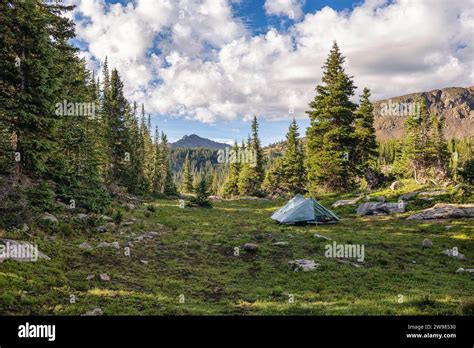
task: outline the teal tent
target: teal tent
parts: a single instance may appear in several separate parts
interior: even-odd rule
[[[334,223],[340,220],[333,212],[318,203],[315,199],[311,198],[306,199],[301,195],[297,195],[290,200],[287,204],[274,213],[271,217],[272,219],[284,224],[310,223],[315,224]]]

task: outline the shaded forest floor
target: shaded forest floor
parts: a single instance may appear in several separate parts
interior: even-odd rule
[[[96,227],[105,223],[98,221],[86,224],[74,215],[59,217],[67,222],[67,228],[31,229],[29,238],[21,231],[0,231],[0,238],[27,240],[38,245],[40,250],[52,259],[29,263],[6,260],[0,264],[0,315],[80,315],[99,307],[105,315],[374,315],[440,315],[473,314],[474,273],[455,273],[458,268],[474,268],[474,219],[419,221],[405,218],[426,205],[431,206],[435,202],[415,202],[408,205],[409,212],[392,216],[359,217],[355,214],[356,206],[333,209],[343,219],[339,224],[318,226],[283,226],[273,223],[269,216],[285,201],[253,200],[215,201],[212,209],[180,208],[177,200],[159,200],[126,210],[121,225],[109,223],[105,233],[96,232]],[[331,242],[315,237],[315,233],[328,237],[340,244],[364,244],[366,260],[358,267],[325,257],[325,245]],[[296,259],[313,259],[321,266],[309,272],[294,272],[288,266],[288,262]],[[463,260],[443,255],[442,250],[457,247],[468,259]],[[339,197],[327,195],[319,201],[327,207]],[[257,252],[248,252],[242,249],[244,242],[258,245]],[[119,250],[112,246],[96,248],[100,242],[119,242]],[[432,239],[433,248],[423,249],[421,245],[424,238]],[[85,242],[93,246],[91,250],[80,249],[78,245]],[[106,273],[110,277],[109,281],[100,280],[98,275]],[[288,242],[288,245],[276,246],[274,242]],[[126,245],[130,248],[130,256],[126,255]]]

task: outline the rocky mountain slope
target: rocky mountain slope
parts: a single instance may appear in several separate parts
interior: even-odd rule
[[[419,92],[378,101],[374,103],[375,123],[375,127],[379,141],[395,138],[399,138],[403,135],[404,127],[404,122],[411,108],[416,108],[414,101],[418,98],[424,98],[430,110],[437,115],[444,114],[446,118],[445,131],[446,138],[464,138],[474,136],[474,86],[465,88],[459,87],[453,87],[433,90],[428,92]]]

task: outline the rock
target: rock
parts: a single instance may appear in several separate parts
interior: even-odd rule
[[[463,218],[474,218],[474,204],[453,204],[439,203],[431,208],[426,209],[407,218],[410,219],[440,219]]]
[[[415,198],[419,193],[419,191],[412,191],[414,192],[407,193],[400,196],[399,195],[399,200],[411,200]]]
[[[91,280],[95,278],[95,275],[91,274],[93,275],[88,275],[86,278],[86,280]]]
[[[7,259],[10,259],[19,262],[35,262],[39,260],[39,259],[50,260],[50,258],[39,250],[37,245],[24,241],[20,241],[8,239],[0,239],[0,263]]]
[[[423,199],[428,197],[429,198],[438,196],[447,194],[448,192],[445,190],[439,190],[435,191],[427,191],[419,192],[417,196],[417,198]]]
[[[314,260],[301,259],[288,262],[288,265],[293,271],[297,272],[301,270],[305,272],[310,271],[317,269],[320,265],[319,263],[315,263],[315,261]]]
[[[429,239],[424,239],[422,242],[422,247],[425,248],[432,248],[433,246],[433,244],[431,240]]]
[[[462,260],[466,259],[465,255],[461,253],[453,248],[454,249],[447,249],[444,251],[443,252],[444,255],[459,258],[457,259]]]
[[[248,252],[256,252],[258,248],[259,247],[255,244],[249,243],[245,243],[242,248],[244,248],[242,249]]]
[[[107,227],[105,226],[98,226],[96,229],[97,232],[101,233],[105,233],[107,231]]]
[[[110,281],[110,278],[108,274],[104,273],[105,274],[100,274],[99,277],[101,281]]]
[[[79,248],[81,249],[88,250],[92,250],[93,248],[89,243],[85,242],[84,242],[80,244],[79,243]]]
[[[77,218],[80,220],[84,220],[88,219],[89,216],[87,214],[79,213],[78,215],[77,213]]]
[[[456,271],[456,273],[461,273],[465,271],[464,268],[458,268]]]
[[[314,237],[321,239],[328,240],[326,241],[331,241],[331,239],[329,237],[323,236],[319,234],[314,234]]]
[[[134,224],[134,221],[127,220],[129,221],[125,221],[120,224],[124,226],[129,226]]]
[[[100,218],[106,222],[112,222],[113,220],[113,218],[105,215],[101,215]]]
[[[97,245],[97,248],[106,248],[111,247],[117,249],[121,248],[120,247],[118,242],[115,241],[110,243],[104,242],[102,242]]]
[[[82,315],[85,316],[101,316],[103,315],[103,311],[99,308],[94,308],[93,310],[89,311]]]
[[[49,221],[49,222],[57,224],[58,223],[58,219],[53,215],[49,213],[45,213],[41,216],[41,220],[45,221]]]
[[[474,269],[465,269],[465,272],[472,273],[474,273]]]
[[[397,190],[395,189],[399,188],[399,183],[398,181],[394,181],[390,186],[391,191],[392,190]]]
[[[149,261],[145,260],[140,260],[141,263],[145,264],[145,265],[149,263]]]
[[[371,202],[366,202],[359,205],[357,209],[357,214],[361,216],[370,215],[388,215],[394,213],[401,213],[405,212],[405,210],[407,203],[405,202],[393,203]]]
[[[272,245],[277,246],[288,246],[289,244],[288,242],[284,241],[279,241],[281,242],[276,242],[272,243]]]
[[[356,197],[356,198],[344,200],[339,200],[332,204],[331,206],[334,208],[341,206],[347,206],[356,205],[361,199],[361,197]]]
[[[135,209],[135,205],[131,203],[126,203],[125,206],[126,207],[130,210],[134,210]]]
[[[161,234],[160,232],[150,231],[151,232],[147,232],[146,235],[149,237],[154,238],[152,237],[160,236]]]

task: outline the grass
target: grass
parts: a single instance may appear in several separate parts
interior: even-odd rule
[[[186,208],[180,210],[178,201],[158,200],[133,210],[123,211],[123,220],[137,219],[132,225],[118,227],[105,233],[95,232],[95,227],[62,217],[62,228],[68,232],[48,232],[32,227],[31,238],[18,231],[0,231],[0,237],[33,241],[52,260],[24,263],[7,260],[0,264],[0,313],[4,315],[80,315],[99,306],[106,315],[426,315],[453,315],[472,314],[474,286],[472,274],[455,272],[459,267],[474,268],[474,220],[453,220],[420,221],[404,219],[419,208],[415,203],[412,212],[388,217],[359,217],[355,215],[355,207],[343,207],[333,210],[343,219],[339,224],[318,226],[284,226],[275,224],[268,218],[284,201],[249,200],[217,201],[212,209]],[[316,232],[341,243],[365,245],[365,263],[359,268],[324,257],[324,247],[329,242],[313,237]],[[322,266],[311,272],[292,272],[288,266],[288,261],[302,258],[313,259]],[[103,241],[120,243],[120,249],[100,248],[87,251],[77,248],[84,240],[94,246]],[[456,246],[468,259],[460,260],[442,255],[442,251]],[[160,232],[160,236],[134,243],[133,238],[150,231]],[[258,251],[251,254],[238,248],[247,242],[257,244]],[[421,249],[421,241],[426,238],[432,239],[433,249]],[[322,196],[320,202],[329,207],[336,196]],[[107,273],[112,279],[108,282],[99,281],[99,273]],[[130,256],[126,256],[124,246],[131,241]],[[276,241],[287,241],[287,246],[273,246]],[[86,280],[87,275],[95,275],[94,279]]]

